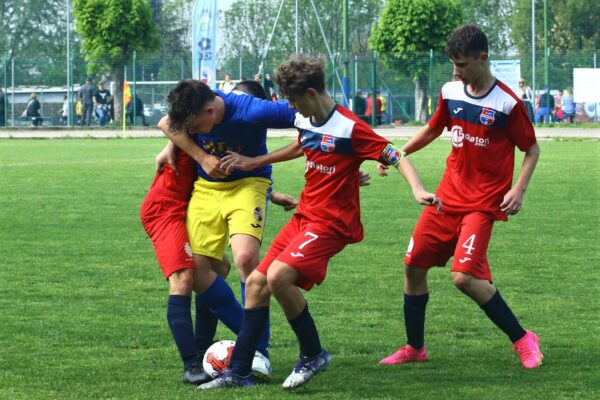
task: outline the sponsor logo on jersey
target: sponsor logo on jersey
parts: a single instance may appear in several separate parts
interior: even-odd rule
[[[464,133],[462,128],[460,125],[456,125],[451,128],[452,145],[457,148],[463,147],[464,141],[467,141],[479,147],[486,147],[490,143],[490,139],[471,135],[467,133]]]
[[[400,160],[401,156],[399,150],[394,147],[393,145],[389,144],[388,144],[384,150],[383,153],[383,159],[393,166],[395,164]]]
[[[480,116],[480,120],[482,124],[486,125],[490,125],[494,124],[496,111],[492,109],[488,108],[483,108],[481,113]]]
[[[306,164],[306,171],[310,170],[311,169],[315,169],[322,173],[330,175],[335,173],[335,169],[336,169],[335,165],[333,166],[328,166],[320,164],[318,164],[313,161],[308,161],[307,159]]]
[[[459,259],[459,261],[461,264],[472,260],[470,257],[466,257]]]
[[[463,108],[459,107],[457,108],[452,110],[454,114],[458,114],[459,112],[463,110]]]
[[[326,152],[330,153],[335,151],[335,137],[327,135],[323,135],[322,137],[321,144],[321,149]]]
[[[299,252],[295,253],[294,252],[290,252],[290,255],[295,258],[303,258],[304,256],[303,254]]]

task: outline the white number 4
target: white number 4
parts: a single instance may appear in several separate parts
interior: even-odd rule
[[[298,249],[302,249],[311,242],[316,240],[317,238],[318,240],[318,235],[315,234],[310,232],[306,232],[305,235],[310,237],[311,238],[307,240],[300,245],[299,244]]]
[[[462,245],[463,248],[467,249],[466,254],[470,256],[475,248],[473,245],[476,237],[476,234],[472,234]]]

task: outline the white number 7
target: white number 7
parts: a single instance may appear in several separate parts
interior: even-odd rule
[[[318,240],[318,235],[315,234],[310,232],[306,232],[305,235],[311,237],[311,238],[304,242],[300,245],[299,244],[298,249],[302,249],[311,242],[316,240],[317,238]]]

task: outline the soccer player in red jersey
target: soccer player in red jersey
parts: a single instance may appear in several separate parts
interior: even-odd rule
[[[324,280],[329,259],[349,244],[362,241],[363,229],[360,219],[359,192],[359,167],[364,160],[370,159],[397,166],[409,183],[418,203],[430,205],[437,203],[435,195],[424,190],[412,165],[391,142],[375,134],[367,124],[347,109],[335,103],[325,89],[324,63],[319,57],[297,54],[279,66],[276,74],[278,83],[284,95],[297,111],[295,125],[300,133],[295,143],[269,154],[251,158],[232,153],[222,159],[222,168],[252,169],[264,164],[289,160],[304,155],[306,159],[305,186],[302,192],[297,210],[291,219],[272,242],[264,258],[247,280],[246,301],[242,326],[231,360],[230,369],[211,382],[199,386],[199,389],[248,386],[256,384],[250,374],[251,361],[261,332],[267,320],[271,293],[275,296],[298,339],[301,356],[282,386],[287,390],[306,384],[314,375],[328,367],[332,360],[331,355],[322,348],[316,327],[300,289],[309,290]]]
[[[186,213],[194,184],[197,178],[195,161],[184,152],[178,150],[170,140],[156,158],[157,172],[148,194],[143,201],[140,214],[143,226],[152,241],[157,259],[165,278],[169,284],[169,297],[167,307],[167,320],[184,365],[183,381],[192,384],[199,384],[207,381],[211,378],[202,370],[201,359],[208,346],[213,342],[218,320],[221,319],[234,333],[238,333],[241,325],[242,309],[238,302],[222,302],[217,308],[213,305],[212,309],[197,296],[196,301],[196,328],[192,326],[191,307],[191,297],[196,266],[189,243],[186,227]],[[224,256],[222,260],[211,260],[211,269],[206,273],[214,278],[216,274],[225,277],[230,269],[230,263]],[[295,208],[297,200],[286,194],[270,192],[270,201],[289,210]],[[255,96],[267,98],[264,89],[257,83],[252,81],[245,85],[241,82],[235,89]]]
[[[454,66],[455,81],[446,83],[441,90],[438,109],[428,124],[416,133],[401,149],[408,154],[414,153],[434,141],[446,127],[452,133],[452,150],[447,160],[447,167],[436,193],[443,202],[443,213],[435,213],[425,209],[415,227],[405,258],[404,303],[404,317],[408,343],[392,355],[381,360],[381,364],[389,365],[414,361],[425,361],[427,357],[424,341],[425,310],[428,299],[427,271],[434,266],[444,266],[452,256],[451,274],[455,286],[478,304],[485,313],[510,339],[525,368],[537,368],[542,360],[537,334],[524,329],[493,284],[486,254],[494,221],[505,221],[520,210],[525,192],[538,160],[540,150],[524,104],[506,85],[492,76],[488,64],[488,43],[485,35],[477,26],[467,25],[455,30],[448,42],[446,50]],[[515,146],[525,153],[518,179],[512,187]],[[385,168],[379,166],[380,174],[385,174]]]

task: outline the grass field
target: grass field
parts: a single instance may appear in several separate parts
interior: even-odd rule
[[[298,351],[296,341],[275,302],[272,308],[272,383],[254,389],[203,393],[181,383],[181,364],[165,320],[167,288],[138,219],[139,205],[153,177],[153,158],[165,141],[158,139],[81,140],[2,140],[0,148],[0,399],[288,399],[600,399],[600,204],[600,141],[542,141],[542,155],[520,214],[507,223],[497,223],[488,255],[497,286],[522,322],[540,335],[545,359],[540,370],[523,370],[509,343],[476,306],[454,288],[447,269],[437,269],[430,274],[430,298],[425,336],[430,356],[429,363],[383,368],[376,362],[405,342],[402,313],[402,258],[419,211],[399,173],[384,179],[376,177],[361,193],[366,239],[349,247],[331,261],[327,281],[307,295],[325,347],[335,356],[331,368],[298,392],[286,393],[279,386],[291,369]],[[433,190],[440,178],[450,142],[439,141],[412,157],[428,189]],[[275,166],[275,189],[298,195],[303,183],[302,159]],[[291,214],[271,207],[264,249]],[[272,150],[288,143],[289,139],[272,139],[268,145]],[[233,334],[219,327],[218,338],[231,339]],[[374,174],[374,163],[368,162],[364,168]],[[236,273],[229,279],[237,292]]]

